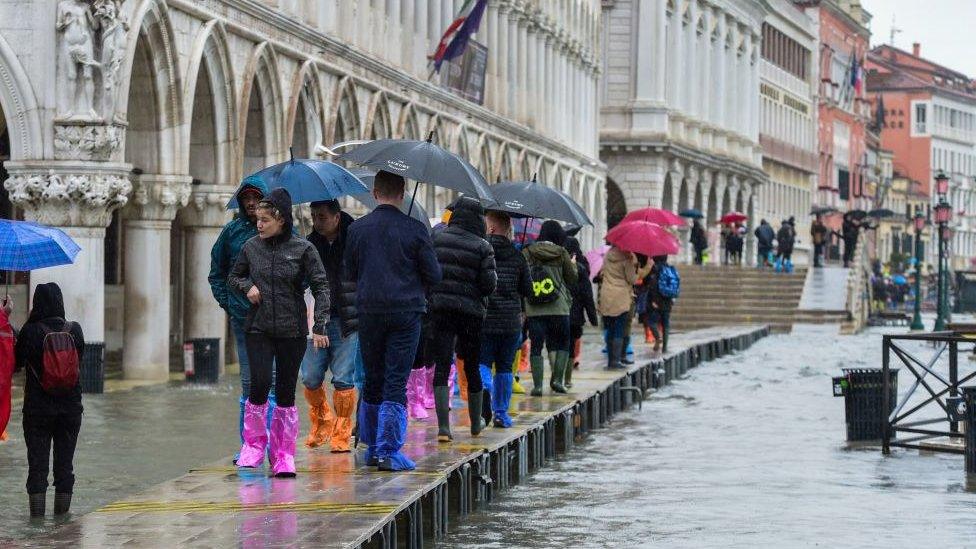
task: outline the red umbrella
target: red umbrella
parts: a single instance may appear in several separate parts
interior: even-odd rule
[[[746,221],[749,217],[739,212],[732,211],[726,214],[721,217],[720,223],[724,224],[728,224],[739,223]]]
[[[660,225],[646,221],[637,221],[621,222],[607,233],[606,241],[624,250],[649,256],[668,255],[677,254],[680,248],[677,238]]]
[[[670,211],[658,208],[643,208],[629,213],[623,218],[622,222],[638,221],[645,221],[664,226],[684,226],[686,223],[685,219]]]

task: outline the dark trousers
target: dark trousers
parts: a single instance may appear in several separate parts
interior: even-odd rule
[[[694,260],[694,264],[699,265],[703,264],[705,248],[700,249],[696,248],[694,254],[695,252]]]
[[[857,240],[856,238],[852,239],[844,239],[844,243],[843,260],[845,267],[849,266],[849,263],[853,260],[854,254],[856,248]]]
[[[259,333],[247,333],[245,337],[251,377],[248,400],[255,405],[266,404],[273,382],[275,386],[276,404],[282,407],[292,407],[295,403],[295,393],[301,364],[307,348],[307,337],[272,337]]]
[[[72,493],[75,480],[73,472],[73,458],[81,425],[82,415],[78,414],[41,415],[25,414],[23,418],[23,427],[28,456],[28,475],[26,487],[28,494],[45,493],[48,487],[48,476],[53,441],[53,462],[54,484],[56,493]]]
[[[479,369],[483,318],[467,315],[436,311],[432,314],[431,327],[432,332],[430,343],[435,364],[434,386],[446,386],[454,353],[463,360],[469,395],[483,390]]]
[[[648,312],[647,319],[647,325],[656,341],[662,342],[662,349],[666,351],[668,338],[670,330],[670,310],[664,309],[652,309]],[[660,324],[660,332],[656,329]]]
[[[394,312],[392,313],[359,313],[359,335],[365,373],[365,380],[363,388],[363,400],[370,404],[379,405],[385,402],[394,402],[406,406],[406,385],[412,366],[416,359],[421,332],[421,312]]]
[[[625,328],[628,322],[629,314],[625,313],[615,316],[603,316],[603,322],[607,332],[607,340],[623,339],[625,335]]]
[[[569,316],[562,316],[553,315],[549,316],[537,316],[528,318],[529,336],[531,343],[530,356],[541,356],[545,346],[549,352],[566,351],[571,351]]]
[[[512,368],[515,355],[521,343],[521,336],[520,331],[508,334],[494,334],[482,336],[480,363],[486,365],[490,368],[494,366],[496,374],[505,374],[512,373]]]

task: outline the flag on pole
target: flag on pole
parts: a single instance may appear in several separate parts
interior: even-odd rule
[[[434,63],[434,71],[438,73],[441,65],[444,61],[453,59],[459,56],[465,51],[471,35],[478,31],[488,0],[466,0],[454,21],[448,27],[440,40],[436,51],[431,57]]]
[[[857,59],[856,52],[852,50],[852,57],[850,77],[850,83],[856,93],[860,93],[861,91],[863,79],[863,68]]]

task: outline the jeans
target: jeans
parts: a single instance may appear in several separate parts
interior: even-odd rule
[[[250,364],[246,344],[244,321],[231,318],[230,322],[233,335],[235,339],[239,365],[241,386],[241,394],[242,398],[247,398],[250,393]],[[274,387],[274,373],[272,372],[271,396],[273,399],[275,394]]]
[[[251,383],[248,399],[252,404],[261,405],[267,402],[272,386],[274,385],[277,405],[281,407],[294,407],[296,389],[300,366],[306,349],[306,337],[270,337],[261,333],[247,333],[245,337],[248,355],[251,360]]]
[[[27,448],[28,472],[26,487],[28,494],[45,493],[48,487],[48,476],[52,443],[53,441],[53,462],[54,484],[56,493],[72,493],[75,480],[73,472],[73,458],[82,420],[81,414],[38,415],[28,414],[23,416],[23,429]]]
[[[530,356],[541,356],[544,346],[549,352],[566,351],[571,351],[569,316],[555,315],[528,317],[530,348]]]
[[[324,349],[314,348],[311,339],[307,340],[306,351],[301,364],[302,381],[305,387],[311,390],[315,390],[321,387],[324,381],[326,371],[332,369],[332,385],[339,390],[354,387],[356,362],[361,362],[358,332],[353,332],[348,337],[343,338],[339,319],[335,318],[327,323],[326,330],[331,345]]]
[[[819,244],[814,244],[814,266],[820,266],[822,261],[824,246],[824,243]]]
[[[625,334],[625,327],[628,321],[629,315],[628,313],[624,313],[616,316],[604,316],[603,319],[604,325],[607,331],[607,340],[623,339]]]
[[[670,310],[664,309],[651,309],[647,316],[647,325],[656,341],[663,342],[663,349],[667,350],[667,342],[670,330]],[[657,328],[659,324],[661,329],[659,334]]]
[[[431,329],[430,350],[435,363],[434,387],[447,386],[452,359],[455,353],[464,361],[464,370],[467,381],[468,394],[477,393],[483,390],[480,374],[481,333],[483,321],[480,317],[444,312],[432,312],[431,317]]]
[[[512,373],[512,370],[515,354],[521,343],[521,334],[518,332],[507,334],[499,334],[483,335],[481,340],[480,363],[485,365],[491,368],[494,364],[495,374],[505,374]]]
[[[363,401],[373,405],[379,405],[385,402],[393,402],[406,406],[406,383],[415,359],[421,331],[421,312],[365,313],[359,314],[359,336],[365,375],[363,390]]]

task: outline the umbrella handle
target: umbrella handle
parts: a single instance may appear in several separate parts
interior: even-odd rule
[[[525,219],[522,237],[521,236],[521,241],[520,245],[524,247],[525,240],[529,221],[529,217],[525,218]]]
[[[410,205],[408,209],[407,215],[411,217],[413,207],[415,202],[416,195],[418,191],[419,185],[419,181],[416,181],[414,190],[412,194]]]

